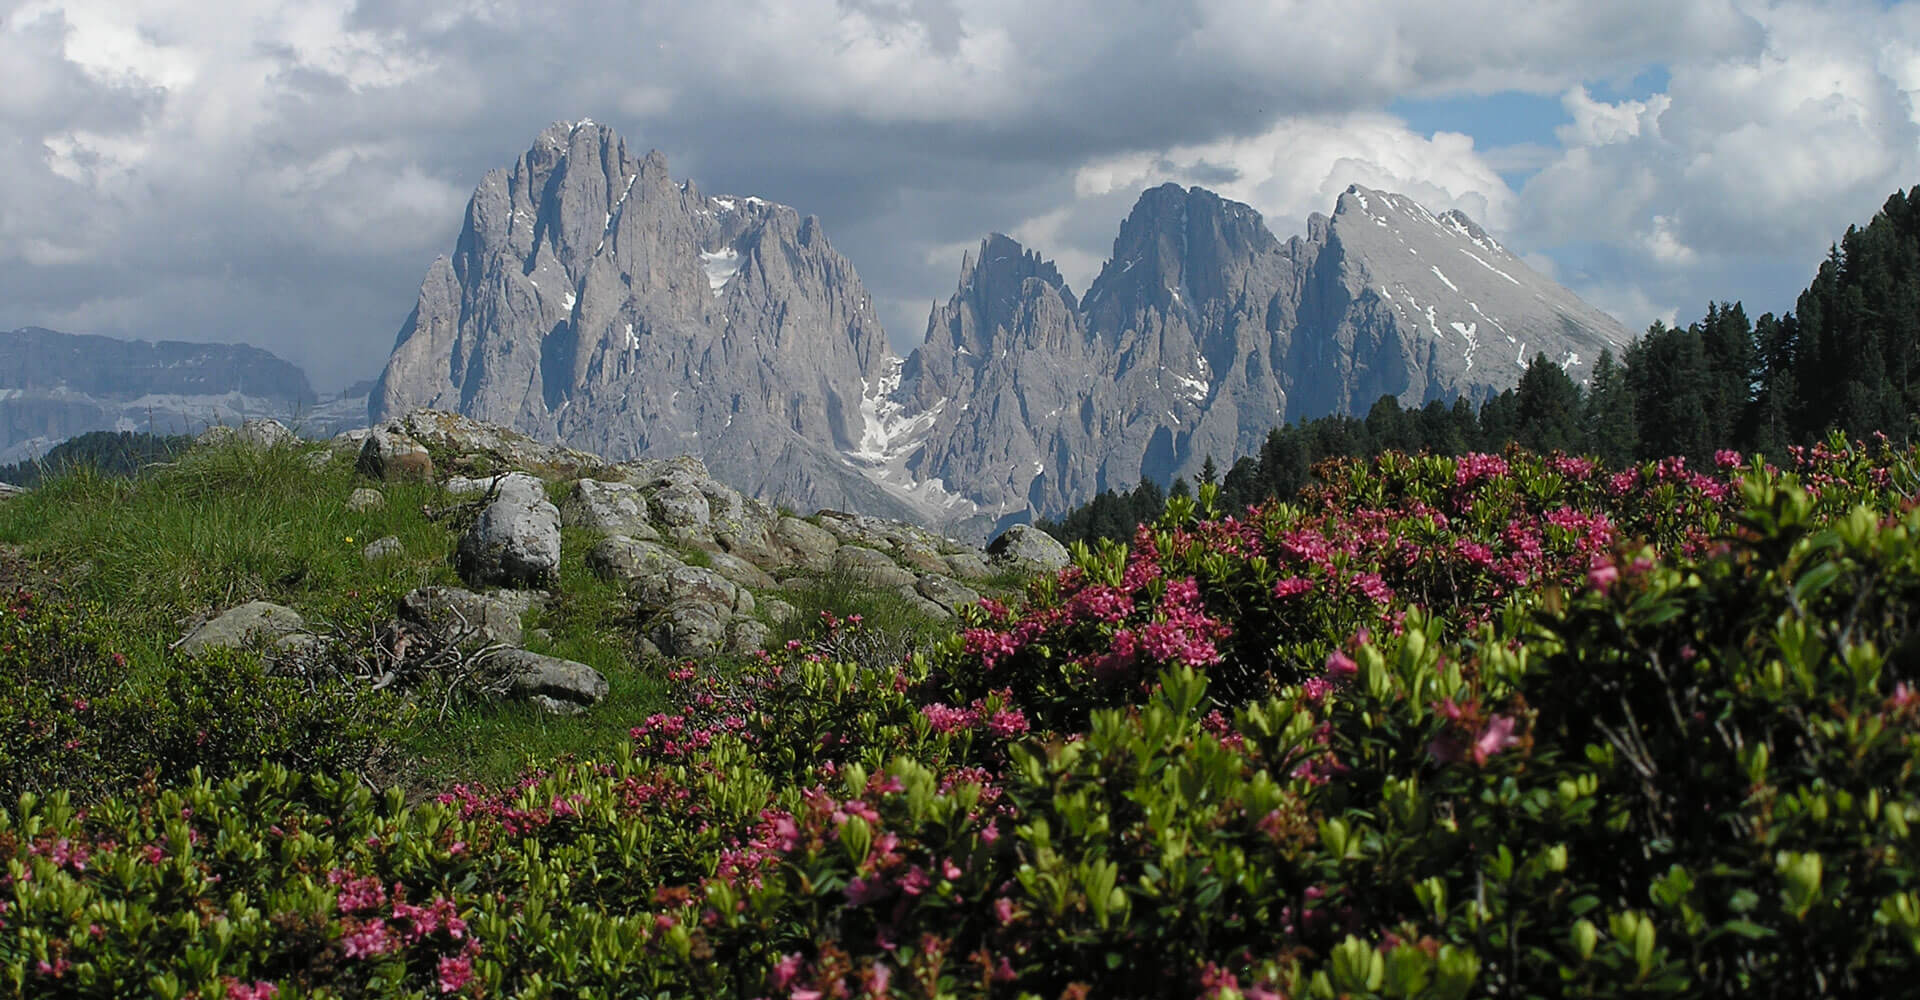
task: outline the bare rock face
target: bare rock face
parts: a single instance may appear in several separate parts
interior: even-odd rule
[[[995,563],[1019,571],[1033,573],[1049,573],[1065,567],[1071,561],[1068,552],[1058,541],[1034,527],[1022,524],[1013,526],[989,544],[986,551]]]
[[[1078,301],[1051,264],[1006,236],[993,235],[962,262],[959,288],[930,318],[927,337],[868,410],[886,418],[875,473],[938,500],[930,514],[961,534],[981,536],[1036,515],[1056,515],[1102,491],[1197,474],[1210,454],[1221,469],[1258,449],[1270,429],[1295,418],[1364,411],[1383,394],[1412,406],[1462,395],[1478,401],[1513,385],[1535,353],[1545,352],[1578,379],[1601,351],[1630,339],[1619,323],[1528,268],[1459,211],[1435,216],[1408,198],[1355,187],[1340,197],[1333,216],[1313,216],[1305,239],[1277,240],[1254,209],[1201,189],[1166,185],[1146,191],[1118,232],[1112,258]]]
[[[815,506],[839,503],[897,516],[905,508],[841,461],[837,453],[859,439],[861,387],[885,368],[885,339],[869,298],[850,264],[830,247],[818,220],[755,197],[710,197],[688,182],[674,183],[659,152],[635,157],[613,129],[586,121],[550,126],[512,167],[489,172],[475,191],[454,254],[434,261],[368,405],[375,424],[426,406],[512,427],[540,441],[559,441],[615,460],[693,454],[705,457],[717,477],[750,494]]]
[[[588,122],[554,124],[510,167],[489,172],[475,191],[454,253],[432,263],[368,407],[375,424],[427,407],[624,462],[693,455],[739,495],[809,509],[832,507],[921,524],[977,542],[1037,516],[1056,516],[1103,490],[1196,475],[1210,455],[1221,469],[1258,450],[1271,428],[1297,418],[1364,411],[1385,394],[1410,407],[1462,395],[1477,402],[1515,384],[1530,357],[1543,352],[1580,378],[1602,349],[1626,344],[1627,331],[1528,267],[1461,212],[1434,214],[1404,196],[1352,187],[1300,237],[1279,240],[1254,209],[1201,189],[1164,185],[1144,192],[1117,232],[1112,256],[1082,298],[1041,255],[997,234],[964,258],[954,296],[931,312],[924,344],[905,359],[893,358],[854,267],[829,246],[818,220],[757,198],[705,195],[691,181],[673,182],[659,153],[636,157],[613,130]],[[655,489],[630,474],[675,542],[716,545],[763,566],[780,551],[776,520],[715,511],[722,498],[683,479]],[[440,452],[410,416],[403,430]]]

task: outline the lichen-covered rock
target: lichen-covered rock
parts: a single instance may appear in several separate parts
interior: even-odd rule
[[[710,552],[707,556],[713,570],[742,587],[761,589],[769,589],[776,585],[774,578],[749,561],[727,552]]]
[[[947,567],[946,574],[961,580],[974,581],[984,580],[994,575],[994,571],[978,551],[945,554],[944,559]]]
[[[777,625],[784,624],[794,618],[798,613],[798,609],[792,604],[782,599],[775,597],[767,597],[759,601],[760,611],[767,619]]]
[[[196,657],[214,648],[239,648],[254,642],[274,643],[290,635],[306,631],[306,625],[302,616],[291,608],[265,601],[254,601],[234,607],[201,625],[177,644],[177,651],[189,657]]]
[[[915,540],[906,540],[896,550],[895,557],[900,564],[922,573],[945,574],[949,568],[944,557],[934,548]]]
[[[660,628],[654,632],[654,640],[664,653],[677,657],[707,656],[718,653],[726,643],[728,626],[732,619],[725,611],[714,605],[695,601],[686,601],[668,607],[659,616]]]
[[[788,552],[791,564],[815,571],[824,571],[831,568],[833,554],[840,544],[839,539],[829,531],[806,521],[790,516],[782,516],[773,530],[773,542]]]
[[[375,427],[370,431],[359,453],[356,466],[360,473],[376,479],[392,481],[429,481],[433,474],[433,461],[426,447],[396,426]]]
[[[728,614],[751,614],[755,608],[752,593],[706,567],[680,566],[663,573],[638,579],[630,588],[630,593],[641,605],[656,608],[669,608],[688,603],[705,604]]]
[[[560,557],[560,526],[558,509],[546,498],[541,481],[523,473],[513,473],[500,479],[493,497],[472,527],[461,538],[457,549],[461,577],[471,585],[537,586],[548,582],[557,571]]]
[[[598,466],[601,462],[596,456],[559,445],[543,443],[512,429],[451,412],[426,408],[411,410],[394,423],[418,442],[441,449],[453,457],[453,467],[480,471],[507,468],[556,475],[580,475]]]
[[[582,479],[574,482],[560,508],[563,526],[575,527],[606,536],[618,535],[640,540],[657,540],[659,536],[649,519],[649,505],[646,497],[638,487],[626,482],[604,482],[593,479]]]
[[[505,592],[501,594],[480,594],[460,588],[440,586],[416,588],[401,599],[400,612],[408,619],[427,626],[451,638],[465,636],[468,642],[520,645],[524,639],[522,616],[534,603],[519,595],[525,592]]]
[[[924,597],[911,585],[903,585],[894,591],[899,597],[926,617],[943,621],[955,617],[948,609]]]
[[[292,443],[298,440],[295,434],[278,421],[270,418],[255,418],[244,421],[237,427],[218,425],[209,427],[196,438],[196,445],[205,446],[220,444],[232,444],[263,451],[279,445]]]
[[[1069,554],[1062,544],[1044,532],[1030,525],[1014,525],[989,544],[986,551],[995,564],[1024,572],[1053,572],[1065,567],[1070,561]]]
[[[646,489],[652,519],[670,529],[692,529],[709,530],[711,515],[708,499],[695,483],[678,480],[664,480]]]
[[[739,618],[728,624],[725,648],[728,653],[738,656],[746,656],[765,648],[772,632],[765,623],[749,618]]]
[[[363,562],[371,563],[400,556],[404,553],[404,546],[397,536],[387,535],[367,544],[361,551]]]
[[[506,649],[495,653],[492,662],[510,672],[510,693],[539,705],[546,710],[562,714],[575,714],[601,701],[610,689],[606,677],[590,666],[574,661],[538,654],[522,649]]]
[[[606,578],[628,582],[660,574],[683,565],[679,557],[670,550],[655,542],[622,535],[614,535],[602,539],[587,553],[586,562],[589,569]]]
[[[948,577],[935,574],[926,574],[919,577],[914,588],[918,594],[950,613],[957,612],[960,607],[976,603],[980,600],[980,594]]]
[[[350,511],[361,512],[380,509],[385,506],[385,497],[381,492],[375,489],[364,487],[353,489],[347,498],[346,505]]]
[[[864,546],[846,544],[839,547],[833,555],[833,569],[872,586],[882,588],[911,587],[916,581],[916,574],[897,566],[887,554]]]

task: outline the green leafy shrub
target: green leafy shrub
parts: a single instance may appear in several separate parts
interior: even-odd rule
[[[728,672],[676,669],[674,708],[648,716],[603,760],[563,760],[503,788],[459,786],[425,802],[274,766],[132,793],[78,811],[67,795],[25,796],[1,818],[0,989],[38,997],[188,996],[969,997],[1319,997],[1899,995],[1920,962],[1920,889],[1913,866],[1920,708],[1912,664],[1920,643],[1920,515],[1898,485],[1911,456],[1847,451],[1785,473],[1759,468],[1676,484],[1677,465],[1613,496],[1611,476],[1592,498],[1615,529],[1595,543],[1592,511],[1562,501],[1570,479],[1542,461],[1510,456],[1506,469],[1383,465],[1344,488],[1380,499],[1424,489],[1457,511],[1445,536],[1403,547],[1394,538],[1430,514],[1381,513],[1382,540],[1329,512],[1199,520],[1177,508],[1137,550],[1089,552],[1020,608],[987,607],[968,629],[895,664],[858,657],[860,624],[825,618],[823,631]],[[1315,583],[1278,604],[1282,571]]]
[[[306,680],[269,674],[252,652],[218,651],[163,672],[140,671],[91,621],[100,611],[15,592],[0,611],[0,796],[69,789],[89,799],[131,790],[146,780],[176,780],[196,768],[221,776],[272,762],[301,769],[390,778],[397,763],[391,756],[391,737],[412,711],[399,697],[373,692],[346,678]]]

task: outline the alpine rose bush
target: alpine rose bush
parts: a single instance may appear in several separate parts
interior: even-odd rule
[[[1614,473],[1581,459],[1510,454],[1334,466],[1305,502],[1229,517],[1179,500],[1129,547],[1086,551],[1016,608],[983,601],[945,642],[896,664],[839,655],[863,647],[861,622],[823,616],[817,633],[736,669],[676,666],[674,708],[632,722],[629,740],[605,761],[560,760],[503,788],[457,786],[421,801],[275,765],[148,786],[81,806],[67,792],[26,793],[0,815],[0,994],[25,997],[1214,997],[1719,996],[1898,995],[1920,970],[1920,879],[1908,862],[1920,813],[1920,682],[1906,653],[1920,644],[1920,513],[1911,506],[1912,454],[1835,444],[1794,456],[1789,470],[1730,457],[1710,474],[1663,462]]]

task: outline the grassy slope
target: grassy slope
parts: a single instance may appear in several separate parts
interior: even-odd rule
[[[372,483],[356,475],[350,456],[332,455],[323,447],[305,444],[258,451],[237,447],[202,448],[130,480],[77,468],[0,507],[0,546],[13,552],[20,572],[87,607],[147,679],[176,668],[167,648],[198,623],[236,604],[259,598],[289,605],[304,615],[313,629],[333,628],[368,642],[408,590],[428,584],[460,585],[451,560],[458,534],[452,518],[431,519],[427,512],[457,503],[436,484]],[[431,711],[398,740],[418,764],[416,782],[426,787],[473,780],[498,783],[564,755],[603,759],[635,723],[665,705],[660,665],[644,663],[636,652],[639,627],[617,583],[599,578],[584,565],[592,537],[569,528],[563,534],[561,570],[548,608],[529,617],[529,649],[590,664],[609,678],[609,698],[583,717],[553,717],[521,704],[458,704],[443,718]],[[775,630],[775,642],[801,636],[824,610],[840,616],[860,614],[904,649],[930,640],[944,628],[895,595],[874,592],[843,579],[783,594],[800,612]],[[360,554],[367,543],[390,534],[402,541],[403,554],[369,563]],[[355,487],[378,486],[387,502],[378,509],[355,512],[346,503]]]

